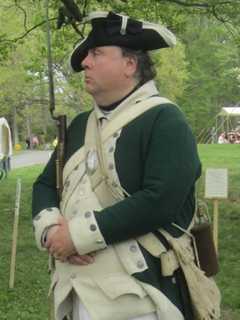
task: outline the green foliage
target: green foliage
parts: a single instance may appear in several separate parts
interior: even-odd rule
[[[177,102],[187,116],[197,136],[206,126],[211,127],[216,115],[222,107],[237,103],[239,99],[239,83],[240,79],[239,52],[240,39],[238,29],[237,18],[240,12],[240,4],[235,1],[222,2],[217,0],[185,1],[131,0],[127,1],[74,0],[82,13],[84,7],[86,12],[94,10],[114,10],[141,19],[161,23],[167,26],[177,35],[178,45],[173,49],[165,49],[153,54],[158,73],[157,81],[161,94]],[[36,132],[46,132],[52,124],[48,110],[49,101],[48,94],[48,83],[46,37],[45,12],[44,1],[14,0],[7,0],[0,4],[0,83],[1,87],[0,96],[0,112],[11,121],[13,110],[17,110],[16,124],[21,137],[25,137],[29,131]],[[68,57],[75,44],[81,39],[82,35],[75,32],[71,25],[74,21],[70,19],[58,30],[56,26],[59,7],[63,5],[63,1],[55,0],[50,0],[49,16],[51,20],[52,36],[52,50],[57,113],[66,113],[70,121],[78,113],[91,107],[92,103],[91,99],[84,91],[84,85],[81,75],[72,75],[69,70]],[[89,26],[84,26],[80,23],[75,21],[75,26],[84,34],[89,30]],[[16,127],[12,125],[13,132],[17,131]],[[229,21],[224,23],[219,21],[223,19]]]
[[[161,50],[157,53],[155,53],[155,62],[157,73],[156,79],[160,92],[161,96],[166,96],[173,101],[177,101],[180,97],[181,98],[184,93],[185,88],[186,84],[186,80],[189,78],[187,67],[187,62],[185,56],[185,46],[179,42],[174,48]]]
[[[237,68],[239,64],[239,50],[226,32],[223,26],[219,23],[210,21],[205,17],[190,19],[189,24],[190,28],[184,35],[183,41],[186,45],[186,57],[188,64],[189,77],[185,83],[186,87],[185,93],[180,101],[180,104],[188,117],[196,135],[198,135],[202,129],[213,126],[215,117],[220,111],[222,107],[229,106],[229,104],[237,104],[239,97],[239,82],[237,78],[238,74]]]

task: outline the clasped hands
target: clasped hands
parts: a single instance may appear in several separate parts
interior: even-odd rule
[[[70,233],[68,224],[65,218],[61,216],[59,219],[58,224],[52,227],[48,231],[47,236],[47,240],[44,246],[48,251],[54,257],[62,262],[68,262],[72,264],[81,265],[87,265],[94,262],[94,254],[80,255],[78,254],[74,246]]]

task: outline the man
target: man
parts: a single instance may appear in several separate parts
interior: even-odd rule
[[[189,230],[194,214],[195,206],[194,185],[201,172],[195,141],[182,113],[176,106],[166,99],[160,97],[153,80],[155,74],[152,63],[147,51],[172,46],[176,43],[173,34],[163,27],[113,13],[98,12],[88,16],[93,28],[90,34],[73,51],[70,61],[72,69],[76,72],[84,71],[86,91],[95,99],[94,112],[85,112],[76,117],[68,129],[66,159],[63,176],[64,186],[61,203],[57,201],[56,188],[55,153],[33,186],[33,218],[36,240],[40,249],[46,249],[57,260],[51,285],[55,298],[55,318],[61,320],[67,315],[72,314],[74,320],[173,320],[194,319],[186,283],[174,253],[166,239],[179,239],[187,239],[184,230]]]

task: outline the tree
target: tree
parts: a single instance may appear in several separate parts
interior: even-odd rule
[[[169,27],[178,37],[178,45],[173,49],[164,49],[154,55],[154,59],[158,72],[157,80],[161,93],[181,105],[192,125],[197,135],[206,123],[206,118],[214,119],[219,109],[225,104],[238,102],[238,85],[239,67],[238,50],[239,40],[237,18],[240,9],[238,1],[208,1],[202,0],[196,1],[144,0],[116,1],[84,0],[49,0],[49,7],[52,35],[52,51],[57,113],[66,112],[70,121],[78,112],[91,107],[91,100],[83,91],[83,82],[81,74],[73,75],[69,72],[68,57],[74,45],[88,31],[88,26],[82,23],[82,17],[90,11],[98,9],[105,10],[113,10],[143,19],[162,23]],[[45,1],[21,0],[6,0],[0,7],[1,20],[0,25],[0,78],[1,90],[0,95],[1,111],[9,116],[14,112],[18,124],[21,137],[26,136],[26,116],[28,116],[34,132],[43,132],[53,134],[51,128],[52,124],[47,107],[49,103],[47,63]]]
[[[181,103],[193,127],[196,134],[200,133],[202,128],[214,126],[214,120],[221,108],[227,105],[239,101],[237,74],[236,69],[239,65],[239,50],[234,41],[228,35],[223,26],[215,21],[213,22],[203,17],[198,19],[191,19],[190,23],[190,27],[184,36],[183,40],[186,45],[186,56],[188,61],[189,77],[187,83],[187,88]]]
[[[180,41],[176,47],[168,49],[163,49],[155,53],[155,64],[157,72],[156,80],[160,91],[161,96],[166,96],[173,101],[176,102],[183,96],[187,80],[189,76],[188,74],[187,65],[185,54],[185,46]]]

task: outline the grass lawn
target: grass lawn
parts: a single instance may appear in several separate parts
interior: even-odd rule
[[[31,220],[31,192],[32,182],[42,169],[41,165],[27,168],[14,170],[10,173],[7,179],[0,182],[0,227],[1,225],[0,237],[0,320],[43,320],[47,319],[47,290],[48,286],[47,263],[47,259],[46,254],[38,251],[34,243]],[[21,178],[22,184],[22,189],[20,211],[18,241],[16,266],[15,283],[15,289],[8,289],[11,248],[11,241],[13,222],[13,217],[15,202],[15,196],[16,182],[17,178]]]
[[[38,251],[35,246],[33,237],[31,221],[31,191],[32,183],[41,170],[43,166],[36,166],[28,168],[13,170],[6,179],[0,183],[0,291],[0,320],[44,320],[48,318],[47,293],[48,289],[47,258],[46,254]],[[239,194],[240,174],[240,146],[236,145],[200,145],[199,150],[203,165],[204,171],[206,167],[217,168],[229,168],[229,199],[220,202],[219,241],[219,249],[220,271],[217,277],[217,281],[221,289],[223,298],[223,320],[236,320],[240,319],[240,283],[239,279],[240,269],[240,231],[240,198]],[[22,191],[20,211],[20,216],[15,281],[15,289],[8,290],[10,261],[11,251],[11,240],[15,199],[16,179],[21,177],[22,185]],[[199,185],[199,197],[202,198],[204,182],[204,174]],[[211,213],[211,202],[209,202],[209,208]]]
[[[232,314],[230,310],[234,310],[234,315],[225,318],[228,319],[240,320],[240,246],[240,145],[214,145],[199,145],[199,151],[204,170],[207,168],[228,168],[229,184],[229,196],[227,200],[221,200],[219,203],[219,255],[220,271],[217,277],[217,281],[221,289],[223,305],[227,314]],[[204,174],[203,174],[200,181],[200,190],[199,192],[200,198],[203,198],[204,182]],[[211,201],[208,201],[210,213],[212,211],[212,205]]]

